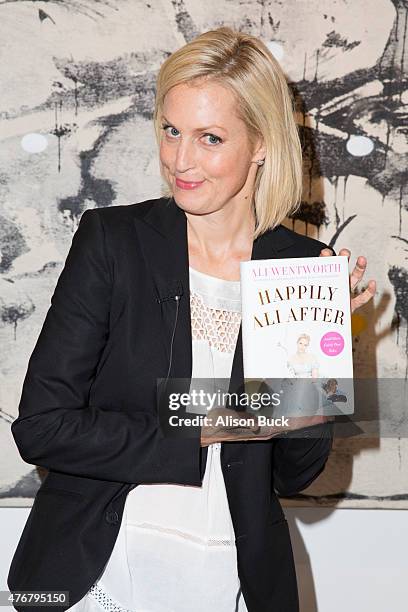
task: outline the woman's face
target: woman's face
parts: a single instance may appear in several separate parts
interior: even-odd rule
[[[172,87],[165,97],[161,124],[164,128],[160,148],[160,160],[164,176],[171,187],[173,195],[178,205],[187,212],[195,214],[204,214],[212,212],[244,202],[251,202],[253,184],[258,166],[250,162],[262,159],[266,152],[262,149],[251,152],[246,126],[236,113],[236,101],[231,91],[216,83],[207,82],[199,85],[182,84]]]
[[[309,343],[307,339],[304,338],[300,338],[297,342],[297,344],[298,352],[303,353],[305,353],[307,349]]]
[[[329,381],[328,382],[328,393],[334,393],[337,389],[337,382],[333,380]]]

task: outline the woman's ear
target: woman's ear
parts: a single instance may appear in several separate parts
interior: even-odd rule
[[[253,160],[252,161],[256,162],[260,160],[264,160],[266,156],[266,147],[262,138],[259,138],[255,145],[254,150]]]

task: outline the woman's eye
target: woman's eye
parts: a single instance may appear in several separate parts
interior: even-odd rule
[[[217,144],[222,142],[222,139],[219,137],[215,135],[211,134],[205,134],[203,135],[213,140],[210,140],[210,144],[213,145]],[[215,143],[214,141],[215,138]]]
[[[174,132],[178,132],[178,130],[172,126],[168,125],[163,125],[162,128],[166,134],[170,136],[174,136],[178,134],[174,134]],[[170,129],[170,131],[168,133],[167,131],[169,127]]]
[[[178,130],[174,127],[170,125],[163,125],[162,128],[168,137],[169,136],[170,138],[174,138],[178,136],[179,134]],[[210,133],[207,133],[202,136],[208,138],[208,142],[211,146],[216,145],[222,142],[221,138],[215,135]]]

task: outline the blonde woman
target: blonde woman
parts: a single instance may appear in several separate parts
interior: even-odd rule
[[[308,349],[310,342],[310,336],[305,333],[299,335],[296,342],[297,348],[296,352],[288,360],[288,366],[296,377],[317,379],[319,375],[319,364],[315,355],[308,353]]]
[[[239,266],[241,260],[333,254],[320,242],[294,233],[279,224],[300,202],[302,178],[301,150],[290,93],[279,65],[261,40],[226,27],[202,34],[167,58],[159,71],[154,114],[162,174],[167,187],[166,197],[133,204],[86,211],[82,217],[27,370],[17,419],[11,429],[23,459],[50,470],[38,493],[9,570],[8,588],[69,591],[70,601],[61,609],[88,612],[107,610],[141,612],[267,611],[296,612],[298,608],[296,578],[287,523],[276,494],[293,495],[310,484],[324,468],[332,443],[330,424],[321,419],[297,422],[296,429],[308,423],[307,437],[277,437],[279,427],[259,439],[249,425],[232,431],[226,427],[200,426],[184,437],[165,436],[157,416],[156,379],[230,378],[231,390],[239,388],[243,379],[239,305],[240,301]],[[371,281],[367,290],[352,300],[352,309],[372,298],[376,284]],[[361,256],[351,276],[352,288],[361,279],[367,262]]]

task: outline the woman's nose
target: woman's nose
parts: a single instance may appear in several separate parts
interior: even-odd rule
[[[194,147],[193,143],[189,143],[188,141],[178,143],[176,158],[176,172],[181,173],[185,172],[191,168],[195,167],[195,160]]]

